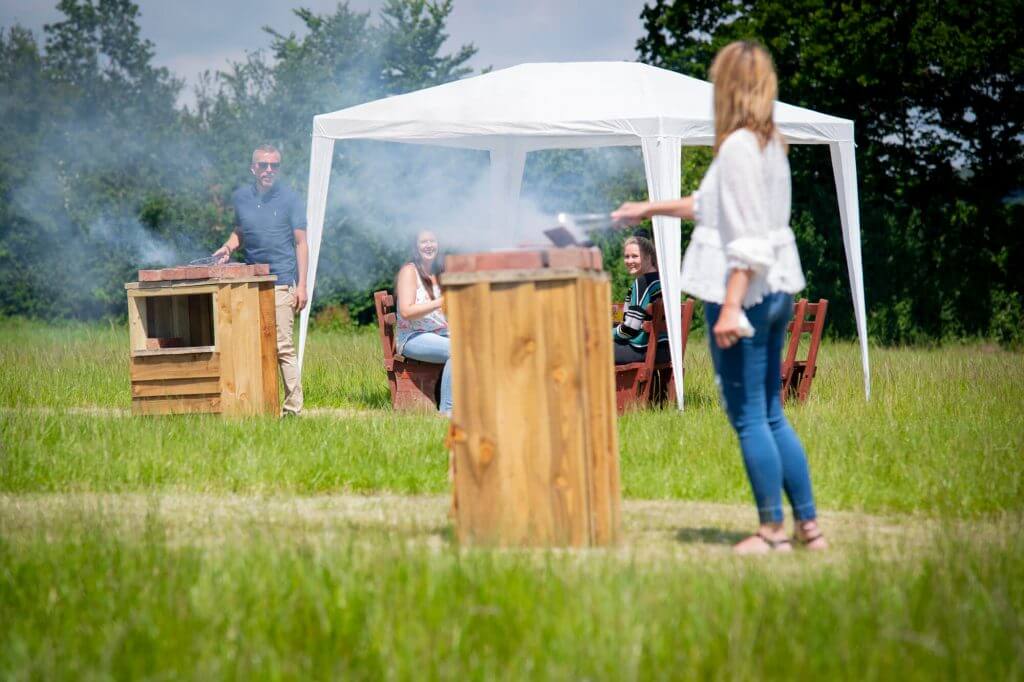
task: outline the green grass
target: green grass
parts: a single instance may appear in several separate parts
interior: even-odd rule
[[[858,350],[852,343],[825,341],[810,402],[787,409],[808,451],[822,522],[836,546],[827,556],[792,555],[739,561],[726,548],[754,520],[735,439],[716,400],[704,340],[695,337],[687,353],[686,411],[649,410],[619,419],[623,490],[627,499],[708,501],[716,517],[699,519],[700,505],[676,502],[653,532],[637,501],[627,504],[627,539],[618,550],[577,552],[466,551],[453,544],[440,497],[426,499],[434,515],[411,522],[400,498],[384,498],[360,520],[330,507],[314,519],[305,508],[343,493],[443,494],[447,489],[444,419],[391,413],[374,330],[311,334],[304,382],[308,408],[342,408],[299,420],[124,416],[129,404],[126,331],[122,327],[1,321],[0,331],[0,679],[312,679],[364,678],[577,679],[1024,679],[1024,393],[1024,356],[978,344],[926,349],[872,349],[873,400],[863,401]],[[267,512],[268,498],[298,507],[289,513]],[[151,501],[140,510],[124,502],[135,495]]]
[[[305,387],[308,406],[356,409],[366,412],[349,418],[325,416],[285,423],[267,418],[231,421],[205,417],[135,418],[62,412],[74,407],[128,408],[126,330],[116,327],[76,326],[53,328],[38,324],[9,322],[0,326],[0,407],[14,408],[0,412],[4,456],[0,461],[0,490],[15,492],[75,490],[113,491],[187,489],[206,491],[319,493],[337,491],[443,492],[447,486],[443,441],[445,422],[430,416],[391,413],[375,332],[311,333]],[[928,349],[873,349],[873,398],[863,400],[858,350],[854,344],[827,341],[822,348],[819,373],[809,402],[788,411],[808,450],[819,505],[823,508],[968,516],[1024,507],[1024,356],[975,345]],[[715,397],[704,340],[694,339],[687,353],[686,411],[654,410],[632,413],[619,421],[623,490],[627,497],[747,502],[749,493],[733,435]]]
[[[642,560],[595,552],[583,559],[562,553],[460,551],[446,545],[436,549],[381,530],[351,529],[327,545],[310,542],[294,527],[284,538],[254,521],[239,540],[209,546],[176,542],[160,512],[152,510],[140,531],[127,530],[101,512],[71,513],[56,527],[9,531],[0,543],[0,674],[27,678],[300,679],[753,679],[1019,679],[1024,672],[1024,543],[1016,526],[999,526],[996,546],[957,532],[938,535],[928,550],[897,560],[860,552],[841,565],[796,556],[750,561]]]

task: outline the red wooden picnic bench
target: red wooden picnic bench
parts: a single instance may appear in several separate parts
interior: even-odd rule
[[[788,328],[789,340],[785,357],[782,365],[781,394],[783,402],[792,397],[803,403],[808,397],[812,381],[816,373],[816,362],[827,311],[828,299],[821,299],[816,303],[809,303],[807,299],[800,299],[794,303],[794,314]],[[796,359],[801,340],[805,333],[811,335],[806,357],[802,360]]]
[[[648,344],[647,353],[643,361],[615,366],[617,411],[621,414],[628,409],[644,407],[653,401],[675,400],[675,388],[671,362],[657,363],[657,337],[667,330],[662,301],[658,300],[649,306],[648,313],[652,319],[644,322],[643,328],[653,342]],[[681,305],[681,350],[684,357],[693,311],[693,300],[687,299]],[[613,308],[613,317],[622,305],[617,303]]]
[[[443,368],[441,364],[423,362],[407,358],[395,352],[395,333],[396,315],[394,311],[394,297],[384,290],[374,292],[374,300],[385,369],[387,373],[393,409],[398,410],[436,410],[439,399],[440,379]]]

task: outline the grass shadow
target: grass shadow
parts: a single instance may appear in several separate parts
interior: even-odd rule
[[[710,528],[706,527],[696,528],[684,528],[677,529],[675,537],[678,542],[688,544],[714,544],[733,545],[744,539],[749,534],[733,531],[728,531],[717,528]]]

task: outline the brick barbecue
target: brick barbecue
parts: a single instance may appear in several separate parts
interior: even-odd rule
[[[138,274],[138,282],[182,281],[187,280],[224,279],[233,279],[257,276],[266,276],[270,274],[269,264],[255,264],[249,265],[238,263],[229,263],[221,265],[199,265],[177,266],[158,269],[139,269]]]

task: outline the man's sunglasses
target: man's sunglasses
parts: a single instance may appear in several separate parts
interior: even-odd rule
[[[280,167],[280,162],[256,162],[255,165],[260,170],[276,170]]]

